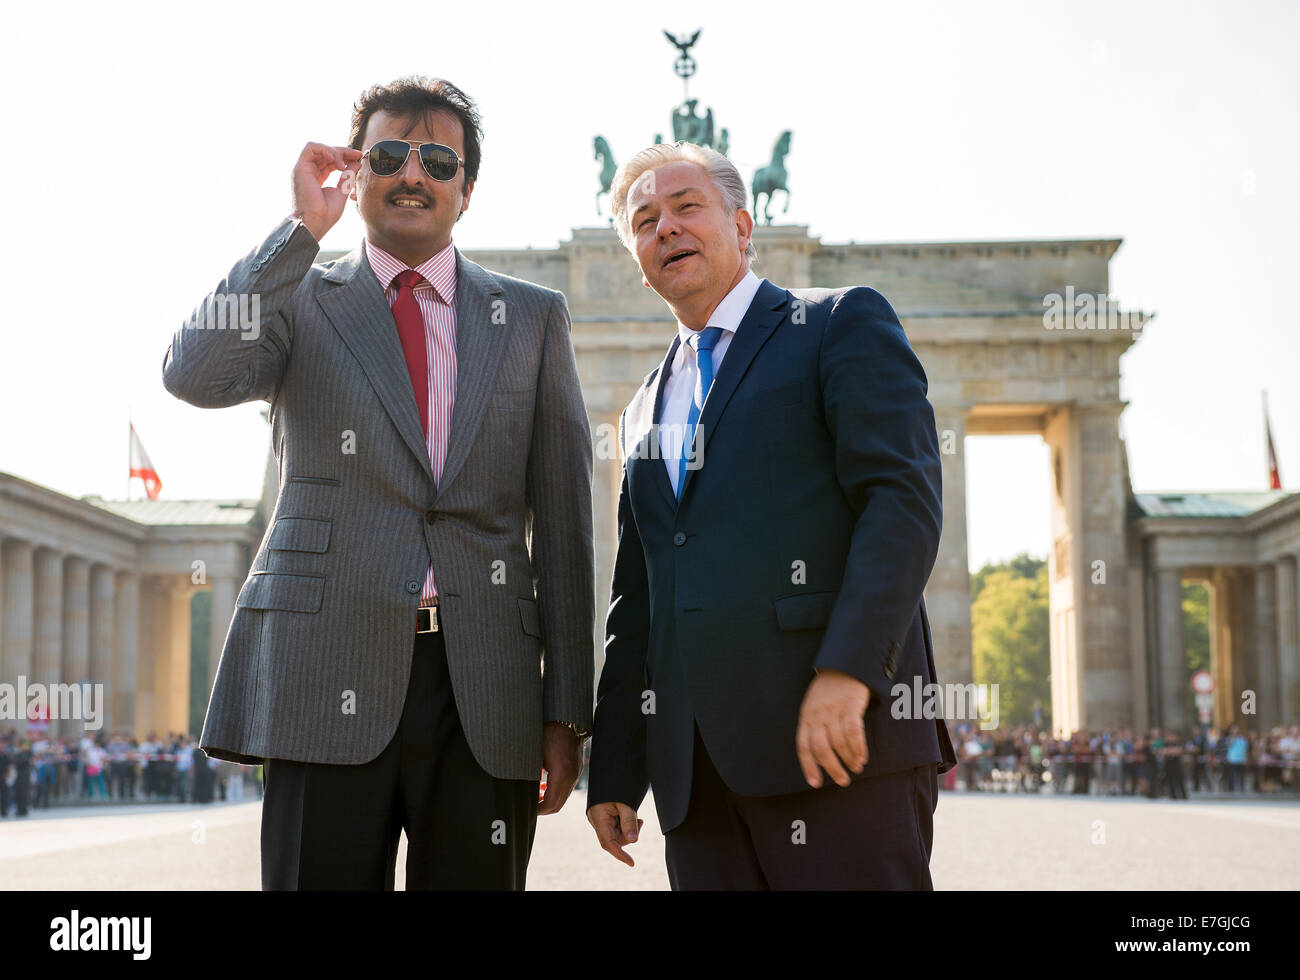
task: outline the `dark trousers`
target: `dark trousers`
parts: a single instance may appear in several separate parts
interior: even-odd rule
[[[455,705],[442,633],[416,634],[411,672],[402,716],[392,741],[373,761],[358,765],[315,764],[272,758],[265,760],[261,839],[263,890],[393,890],[400,831],[405,830],[408,842],[406,890],[523,890],[535,829],[539,780],[500,780],[486,773],[472,757]]]
[[[1171,756],[1166,761],[1166,772],[1170,790],[1170,798],[1175,799],[1188,799],[1184,778],[1182,763],[1176,756]]]
[[[933,815],[937,801],[937,766],[933,764],[861,780],[843,789],[830,782],[822,788],[769,797],[741,797],[730,790],[717,775],[697,730],[690,805],[685,821],[666,835],[666,860],[673,890],[933,890],[929,866],[933,837]]]

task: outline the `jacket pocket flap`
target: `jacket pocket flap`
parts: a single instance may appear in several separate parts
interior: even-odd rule
[[[773,602],[779,627],[784,630],[808,630],[824,628],[828,623],[834,606],[840,595],[839,591],[800,594],[779,598]]]
[[[541,634],[537,604],[534,600],[519,598],[518,603],[523,631],[532,636],[540,638]]]
[[[268,549],[322,553],[327,551],[332,531],[332,520],[289,517],[282,517],[275,521],[268,544]]]
[[[236,606],[246,608],[314,613],[321,608],[325,576],[260,571],[254,573],[245,583],[236,599]]]

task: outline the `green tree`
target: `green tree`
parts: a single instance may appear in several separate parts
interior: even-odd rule
[[[972,576],[972,635],[974,680],[978,683],[998,685],[1000,722],[1006,726],[1032,722],[1035,703],[1042,704],[1044,724],[1050,724],[1050,659],[1047,564],[1045,560],[1021,555],[1001,565],[987,565]]]
[[[1190,686],[1190,678],[1197,670],[1210,670],[1209,591],[1202,582],[1182,582],[1182,606],[1184,625],[1184,642],[1187,677],[1182,681],[1189,713],[1188,717],[1193,719],[1197,717],[1193,693]]]
[[[972,574],[971,593],[972,603],[977,598],[988,576],[997,571],[1010,571],[1015,577],[1031,579],[1036,578],[1039,572],[1046,569],[1046,560],[1022,553],[1005,562],[996,564],[986,564],[978,571]]]

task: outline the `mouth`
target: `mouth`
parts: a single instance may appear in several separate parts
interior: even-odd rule
[[[428,210],[428,205],[423,199],[408,195],[399,195],[389,199],[389,203],[395,207],[412,210]]]
[[[698,253],[694,250],[690,249],[679,249],[670,253],[664,261],[662,265],[665,269],[682,261]]]

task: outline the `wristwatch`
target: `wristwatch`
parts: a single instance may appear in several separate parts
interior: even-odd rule
[[[571,722],[563,722],[556,721],[547,723],[553,723],[560,724],[572,731],[575,736],[580,740],[582,740],[591,736],[591,731],[576,724]]]

